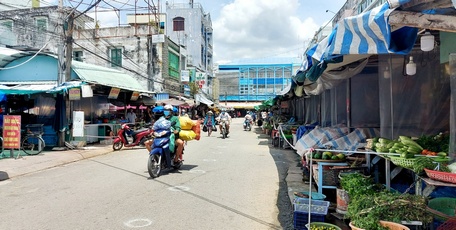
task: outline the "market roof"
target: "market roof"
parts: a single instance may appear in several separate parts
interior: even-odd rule
[[[134,91],[146,93],[154,93],[143,88],[141,84],[135,79],[131,76],[127,74],[117,70],[113,69],[90,64],[85,63],[77,61],[72,61],[72,69],[77,75],[79,79],[85,82],[103,85],[113,87]]]

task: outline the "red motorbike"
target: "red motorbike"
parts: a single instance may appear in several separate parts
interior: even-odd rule
[[[133,147],[138,146],[145,147],[144,142],[149,139],[151,138],[151,133],[152,135],[153,131],[150,127],[146,128],[142,128],[138,130],[134,131],[126,124],[122,124],[120,129],[118,131],[117,136],[114,140],[113,145],[113,150],[116,151],[122,149],[122,147]]]

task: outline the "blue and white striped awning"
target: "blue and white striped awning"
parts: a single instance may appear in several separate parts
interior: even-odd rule
[[[340,21],[330,35],[309,49],[306,53],[307,58],[304,60],[302,65],[298,72],[309,70],[312,65],[316,63],[320,63],[331,60],[340,55],[367,54],[408,54],[414,46],[417,36],[418,28],[404,27],[395,31],[392,30],[388,22],[389,14],[394,11],[396,7],[406,3],[411,0],[391,0],[391,6],[387,2],[371,10],[356,16],[348,17]]]

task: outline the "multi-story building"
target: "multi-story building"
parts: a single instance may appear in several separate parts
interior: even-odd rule
[[[201,4],[191,1],[187,4],[182,3],[176,4],[167,2],[166,9],[167,19],[165,28],[167,36],[178,44],[184,46],[187,51],[187,59],[186,63],[189,68],[194,68],[196,84],[199,85],[202,92],[208,95],[212,95],[212,89],[211,84],[213,76],[213,34],[211,18],[209,13],[205,13]]]
[[[290,84],[292,75],[296,72],[300,65],[301,61],[299,58],[272,58],[268,59],[248,60],[243,60],[222,65],[219,65],[216,77],[218,79],[220,87],[219,92],[220,104],[227,102],[257,102],[266,100],[275,96]]]

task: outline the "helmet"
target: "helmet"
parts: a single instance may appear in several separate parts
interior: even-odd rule
[[[208,111],[207,113],[208,115],[212,115],[214,113],[212,111]]]
[[[164,106],[164,110],[173,110],[173,109],[172,105],[168,105],[170,104]]]
[[[224,108],[222,108],[221,111],[224,112],[227,110]]]

